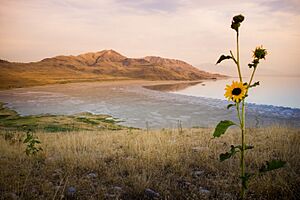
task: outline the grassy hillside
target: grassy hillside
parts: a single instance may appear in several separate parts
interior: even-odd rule
[[[58,83],[80,82],[93,81],[118,80],[138,79],[153,80],[187,80],[214,79],[223,76],[202,71],[182,61],[157,57],[135,58],[128,58],[112,50],[105,50],[94,53],[87,53],[76,56],[59,56],[44,59],[38,62],[23,63],[7,62],[9,61],[0,60],[0,89],[4,89]]]

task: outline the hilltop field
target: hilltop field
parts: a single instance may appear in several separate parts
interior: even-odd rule
[[[231,144],[239,144],[238,130],[233,128],[225,135],[218,139],[212,139],[212,128],[171,129],[149,130],[134,129],[117,125],[117,121],[107,116],[97,116],[86,113],[79,116],[35,116],[23,117],[1,105],[0,126],[0,199],[237,199],[239,191],[239,178],[238,155],[233,159],[222,162],[218,160],[219,154],[229,150]],[[264,175],[257,175],[251,180],[247,199],[299,199],[300,150],[300,130],[279,126],[248,129],[247,142],[255,146],[254,150],[246,152],[248,171],[255,173],[266,160],[275,159],[281,159],[287,161],[287,165],[283,168]],[[27,131],[42,143],[35,145],[44,149],[35,155],[27,156],[25,153],[26,143],[23,143]]]

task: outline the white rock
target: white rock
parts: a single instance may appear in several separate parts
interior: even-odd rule
[[[199,190],[199,192],[207,194],[210,194],[210,191],[202,187],[200,187]]]
[[[151,189],[148,188],[144,190],[146,191],[144,192],[147,197],[152,198],[156,198],[160,197],[160,194]]]

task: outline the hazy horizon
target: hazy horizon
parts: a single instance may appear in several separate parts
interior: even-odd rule
[[[280,1],[276,0],[254,0],[224,2],[220,0],[209,1],[183,0],[144,0],[140,1],[126,0],[98,1],[94,0],[82,1],[77,0],[47,1],[27,0],[29,1],[2,0],[0,10],[0,58],[11,61],[22,62],[37,61],[47,57],[51,57],[59,55],[76,55],[87,52],[94,52],[106,49],[113,49],[128,57],[141,57],[152,55],[183,60],[204,70],[230,74],[236,71],[230,62],[224,62],[221,67],[214,65],[220,54],[227,54],[230,50],[235,50],[235,33],[230,27],[232,16],[242,13],[246,18],[241,28],[241,49],[242,63],[245,67],[251,59],[251,52],[256,46],[261,45],[268,49],[267,61],[262,63],[260,67],[260,74],[288,75],[299,76],[300,72],[297,58],[300,53],[300,29],[298,25],[300,20],[300,2],[295,0]]]

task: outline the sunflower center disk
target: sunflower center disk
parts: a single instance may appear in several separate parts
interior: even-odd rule
[[[232,95],[240,95],[242,91],[240,88],[234,88],[232,91]]]

